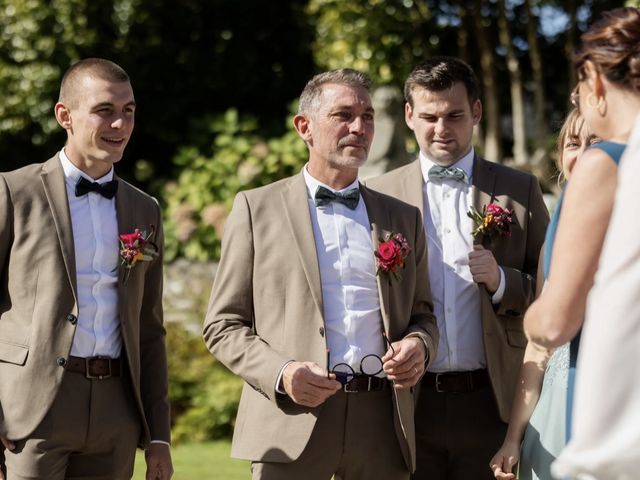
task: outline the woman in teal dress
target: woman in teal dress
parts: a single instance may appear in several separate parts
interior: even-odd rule
[[[543,479],[550,478],[549,471],[550,465],[565,444],[565,411],[569,362],[569,343],[564,345],[553,352],[530,343],[526,349],[519,381],[521,388],[515,392],[510,424],[503,444],[490,463],[496,478],[514,478],[513,465],[519,463],[519,479]],[[558,168],[560,176],[568,179],[576,162],[585,149],[598,140],[585,125],[577,109],[573,109],[566,118],[558,137]],[[539,265],[544,267],[544,273],[540,271],[538,276],[541,280],[548,271],[548,260],[559,216],[562,200],[560,200],[548,229],[547,246],[548,253],[544,254],[544,246]],[[520,455],[520,444],[523,439],[522,450]],[[538,283],[539,291],[543,282]]]

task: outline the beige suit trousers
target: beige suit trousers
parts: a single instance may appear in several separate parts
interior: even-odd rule
[[[323,406],[308,443],[299,458],[290,463],[252,462],[252,480],[258,480],[352,480],[408,480],[410,475],[402,456],[393,424],[391,391],[374,392],[346,393],[340,391],[326,401]]]
[[[66,372],[58,394],[51,408],[34,432],[28,438],[14,442],[17,448],[13,451],[5,451],[8,480],[128,480],[132,477],[136,447],[141,427],[140,418],[126,377],[114,377],[102,380],[85,378],[82,374]]]

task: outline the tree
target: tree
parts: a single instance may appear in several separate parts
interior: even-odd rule
[[[498,20],[500,42],[506,53],[506,62],[510,79],[512,123],[513,138],[514,142],[513,147],[513,153],[515,164],[521,166],[527,164],[526,137],[526,132],[524,112],[524,101],[523,94],[522,77],[519,60],[517,56],[508,24],[505,2],[505,0],[498,0],[499,19]]]

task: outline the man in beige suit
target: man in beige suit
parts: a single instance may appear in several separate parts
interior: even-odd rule
[[[55,113],[57,121],[68,132],[65,147],[47,162],[0,174],[0,439],[5,448],[3,470],[7,480],[131,479],[136,445],[146,447],[147,479],[170,479],[172,471],[169,447],[170,433],[166,358],[162,312],[162,231],[160,210],[156,201],[115,176],[112,165],[120,160],[134,126],[135,101],[127,73],[117,65],[104,59],[86,59],[72,66],[64,76]],[[145,230],[146,258],[121,263],[119,235],[133,233],[136,229]]]
[[[422,211],[428,241],[429,273],[440,338],[437,355],[423,378],[416,413],[417,464],[416,479],[446,480],[493,478],[487,463],[503,439],[526,341],[522,328],[523,313],[533,299],[538,259],[548,218],[537,179],[533,176],[481,159],[475,153],[471,143],[474,126],[480,121],[482,109],[475,75],[468,65],[452,57],[436,57],[415,68],[405,83],[405,117],[420,147],[420,157],[415,162],[367,182],[368,186],[412,204]],[[466,213],[473,207],[480,211],[492,202],[512,211],[511,236],[473,237],[474,224]]]
[[[427,282],[416,281],[427,277],[426,241],[418,209],[359,185],[358,169],[366,160],[374,131],[374,114],[368,91],[370,84],[365,74],[346,68],[324,73],[312,78],[303,91],[293,125],[309,148],[309,161],[301,173],[262,188],[238,193],[226,225],[221,257],[204,326],[204,339],[212,353],[245,381],[234,433],[232,456],[251,460],[253,479],[355,479],[384,480],[407,479],[415,464],[412,389],[433,357],[438,339]],[[376,268],[375,251],[387,259],[385,247],[396,247],[395,268]],[[402,234],[412,252],[400,252],[402,242],[382,245],[389,235]]]

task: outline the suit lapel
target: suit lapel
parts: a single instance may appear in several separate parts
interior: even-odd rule
[[[495,201],[495,179],[496,175],[491,163],[481,159],[476,155],[474,158],[473,170],[472,189],[473,206],[479,211],[485,206]],[[474,244],[482,244],[483,239],[482,236],[476,236],[474,240]]]
[[[424,219],[424,203],[423,176],[419,159],[412,163],[410,168],[407,169],[407,175],[404,176],[403,181],[403,187],[406,194],[406,202],[419,208],[422,216]]]
[[[118,234],[131,233],[137,228],[145,229],[149,226],[141,225],[134,225],[134,218],[133,211],[135,205],[131,198],[129,187],[126,183],[119,179],[118,191],[115,198],[118,229]],[[119,266],[118,271],[118,298],[120,318],[121,323],[125,323],[125,308],[128,289],[125,283],[126,268]],[[114,179],[118,178],[114,173]]]
[[[390,225],[389,211],[383,207],[383,204],[376,193],[361,184],[360,189],[362,198],[365,203],[370,224],[374,252],[377,251],[380,240],[386,233],[392,233],[384,229],[384,225]],[[389,307],[390,309],[389,296],[390,280],[388,275],[376,275],[376,279],[379,293],[383,323],[385,332],[389,332],[390,324]]]
[[[63,260],[73,292],[74,297],[77,304],[77,285],[75,256],[73,234],[64,174],[63,170],[57,155],[46,162],[43,166],[41,176],[46,197],[51,209],[56,230],[61,248]]]
[[[299,174],[293,177],[289,182],[287,188],[281,193],[283,208],[292,233],[302,266],[309,285],[312,297],[320,313],[323,314],[323,308],[321,282],[315,240],[309,211],[307,190],[303,175]]]

